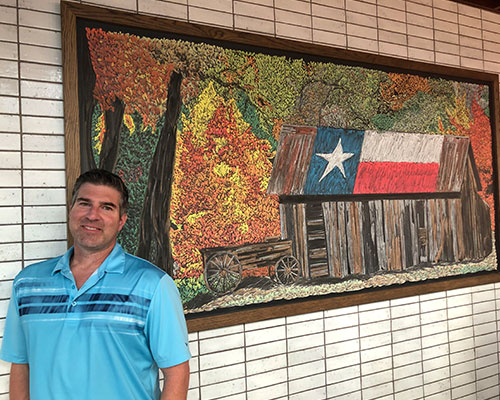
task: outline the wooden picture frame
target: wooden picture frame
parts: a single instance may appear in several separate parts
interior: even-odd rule
[[[491,184],[496,210],[498,206],[498,161],[496,151],[499,138],[499,82],[498,75],[358,52],[301,42],[142,15],[63,1],[61,5],[63,46],[64,102],[68,204],[70,204],[72,185],[82,169],[81,164],[87,156],[83,152],[80,128],[83,118],[91,119],[93,108],[85,114],[84,106],[79,88],[85,66],[79,61],[77,33],[78,21],[89,21],[95,25],[116,26],[135,32],[154,29],[157,38],[163,35],[214,45],[224,43],[229,47],[239,48],[260,49],[278,57],[287,56],[312,60],[330,60],[345,65],[362,66],[376,70],[427,77],[441,77],[467,83],[479,84],[488,88],[491,131],[492,169]],[[186,315],[189,330],[193,332],[250,322],[411,296],[496,282],[500,281],[497,269],[486,271],[414,282],[406,281],[402,284],[366,288],[360,291],[351,291],[310,296],[303,298],[297,297],[289,300],[281,299],[235,307],[218,308]],[[269,186],[270,193],[280,197],[282,221],[281,232],[282,237],[278,245],[273,245],[273,254],[280,259],[292,250],[299,260],[304,255],[297,249],[300,235],[292,232],[297,225],[295,217],[306,210],[308,203],[315,204],[319,202],[317,194],[328,195],[321,202],[324,211],[333,208],[339,199],[348,207],[353,207],[360,219],[363,212],[376,213],[375,206],[368,205],[364,212],[349,196],[313,191],[321,189],[306,189],[305,176],[297,177],[298,172],[278,168],[279,163],[289,157],[290,141],[296,136],[301,143],[308,138],[313,139],[322,133],[319,127],[305,127],[298,123],[291,123],[281,129],[281,135],[274,159],[275,164]],[[241,258],[250,245],[253,252],[254,266],[260,266],[260,254],[269,255],[269,246],[267,241],[248,245],[214,247],[203,252],[204,262],[209,262],[217,251],[234,252]],[[478,176],[466,142],[465,147],[457,143],[454,152],[461,147],[463,163],[471,162],[470,178],[473,182]],[[292,190],[287,184],[291,173],[302,182]],[[367,204],[378,196],[361,191],[361,199]],[[441,191],[444,204],[453,190],[443,186]],[[305,267],[302,261],[302,267],[310,279],[315,278],[311,268]],[[407,205],[416,209],[415,197],[410,196]],[[388,194],[383,199],[397,201],[399,197]],[[174,134],[174,147],[177,120],[170,128]],[[345,266],[337,265],[337,277]],[[352,135],[347,129],[337,135]],[[423,194],[422,199],[430,199],[433,195]],[[108,127],[117,121],[107,120]],[[498,236],[495,230],[494,235],[498,244]],[[483,240],[494,242],[492,237]],[[351,222],[354,214],[348,214]],[[494,223],[499,224],[496,215]],[[266,107],[264,98],[261,103]],[[284,231],[288,232],[283,239]]]

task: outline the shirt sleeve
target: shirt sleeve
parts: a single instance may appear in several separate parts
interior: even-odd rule
[[[15,289],[13,289],[11,298],[9,304],[3,339],[0,355],[0,359],[8,362],[24,364],[29,362],[28,357],[25,336],[19,314],[16,296],[15,295]]]
[[[166,274],[160,281],[152,298],[146,321],[146,334],[148,338],[151,352],[159,368],[166,368],[180,364],[190,359],[190,355],[187,330],[181,300],[176,286],[173,280]]]

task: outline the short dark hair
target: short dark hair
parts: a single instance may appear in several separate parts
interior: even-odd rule
[[[81,186],[86,183],[90,183],[90,184],[107,186],[116,189],[120,194],[120,214],[122,215],[127,211],[129,204],[129,195],[128,190],[122,179],[117,175],[109,171],[102,169],[92,169],[80,175],[75,182],[72,192],[72,201],[71,206],[75,205],[77,194]]]

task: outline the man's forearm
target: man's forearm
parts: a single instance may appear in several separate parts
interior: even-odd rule
[[[29,400],[30,397],[29,392],[29,364],[20,364],[12,363],[11,367],[10,376],[10,400]]]
[[[168,368],[161,368],[164,375],[164,385],[161,397],[161,400],[184,400],[187,398],[187,394],[189,383],[189,361],[185,361],[187,362]]]

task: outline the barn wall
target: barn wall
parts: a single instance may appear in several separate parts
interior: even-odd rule
[[[481,261],[492,252],[491,218],[488,205],[478,194],[469,159],[462,186],[462,191],[451,197],[380,199],[360,201],[343,201],[296,203],[281,203],[281,217],[285,224],[284,237],[292,240],[292,251],[301,264],[301,276],[308,279],[321,278],[343,278],[349,275],[371,275],[385,271],[403,271],[409,268],[464,261]],[[301,210],[305,210],[305,218],[302,218]]]
[[[500,285],[487,285],[337,310],[320,312],[190,334],[193,353],[190,399],[323,399],[497,399],[499,395],[498,336],[500,317]],[[59,254],[66,248],[63,116],[59,0],[0,0],[0,276],[0,318],[5,316],[13,277],[24,265]],[[96,0],[82,2],[121,8],[136,12],[254,32],[409,59],[500,73],[500,15],[443,0],[161,0]],[[9,365],[0,363],[0,399],[7,399]]]

